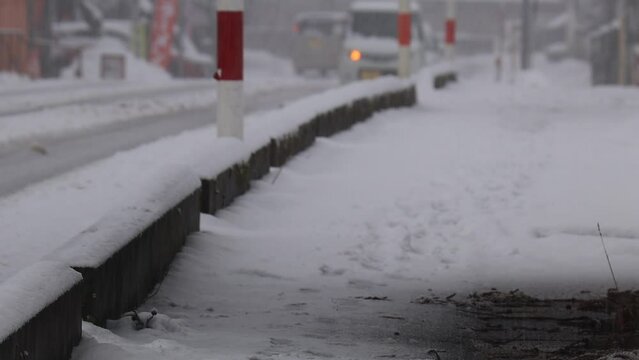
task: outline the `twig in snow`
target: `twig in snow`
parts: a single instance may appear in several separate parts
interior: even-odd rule
[[[611,273],[615,286],[615,290],[619,290],[618,285],[611,263],[605,244],[604,240],[599,223],[597,223],[597,225],[602,244],[607,260]]]
[[[283,170],[283,167],[280,167],[277,172],[275,177],[272,182],[272,185],[274,185],[278,179],[281,174]]]

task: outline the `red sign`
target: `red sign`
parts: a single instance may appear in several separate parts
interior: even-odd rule
[[[411,40],[411,13],[400,13],[398,19],[398,40],[400,46],[410,46]]]
[[[243,79],[243,12],[239,11],[219,11],[218,15],[218,69],[215,78],[219,80],[237,81]]]
[[[150,61],[166,69],[170,66],[172,54],[172,49],[174,37],[174,28],[178,15],[178,0],[156,0],[156,4],[152,29],[152,36],[150,54]]]
[[[448,44],[455,44],[456,42],[456,21],[452,19],[450,19],[446,21],[446,26],[445,24],[446,30],[446,34],[445,43]]]

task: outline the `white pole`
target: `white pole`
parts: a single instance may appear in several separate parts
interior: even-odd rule
[[[445,55],[448,62],[451,67],[451,70],[454,70],[455,54],[455,50],[457,26],[457,11],[456,0],[447,0],[446,9],[445,34]]]
[[[243,22],[244,0],[218,0],[218,59],[217,70],[214,77],[218,80],[217,125],[218,137],[234,137],[242,140],[244,135],[243,112]]]
[[[411,21],[412,23],[411,15],[410,0],[399,0],[398,27],[398,42],[399,46],[398,69],[398,76],[401,78],[408,78],[411,73]]]

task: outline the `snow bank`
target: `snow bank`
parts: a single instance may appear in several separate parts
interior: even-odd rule
[[[29,82],[29,79],[16,73],[0,72],[0,89],[7,87],[13,86],[17,84],[23,84]]]
[[[612,283],[594,221],[601,221],[615,271],[623,288],[638,284],[636,221],[639,176],[636,156],[639,106],[637,90],[580,87],[572,81],[589,77],[580,63],[556,68],[542,69],[547,87],[538,87],[528,83],[494,84],[489,57],[459,66],[464,80],[444,91],[433,92],[429,77],[420,86],[420,107],[384,113],[338,137],[319,140],[317,145],[276,174],[254,184],[256,189],[216,217],[202,216],[204,232],[193,235],[157,295],[143,306],[186,321],[187,334],[162,332],[153,329],[132,333],[115,326],[114,334],[94,328],[85,329],[92,341],[76,360],[127,353],[144,358],[253,358],[274,357],[285,359],[316,357],[341,359],[368,358],[408,353],[400,345],[414,341],[406,325],[422,314],[429,313],[413,344],[421,353],[406,358],[419,358],[427,348],[438,348],[428,333],[438,321],[454,325],[455,336],[461,323],[450,312],[441,317],[410,301],[431,293],[446,296],[463,291],[479,291],[496,286],[534,292],[544,285],[556,285],[550,296],[578,296],[581,289],[603,294]],[[181,139],[201,148],[193,132]],[[360,298],[374,295],[390,301],[365,301]],[[212,129],[202,132],[203,141],[214,137]],[[373,326],[382,315],[394,321]],[[549,236],[533,231],[540,227],[551,230]],[[613,234],[635,238],[608,238]],[[434,306],[437,311],[456,308]],[[401,337],[391,335],[397,328]],[[380,334],[371,341],[370,333]]]
[[[155,158],[155,154],[161,153],[166,154],[165,160],[170,163],[178,163],[187,164],[201,178],[213,178],[235,164],[248,161],[253,152],[268,144],[273,139],[278,139],[298,129],[299,126],[308,122],[318,115],[349,104],[360,98],[370,98],[387,93],[402,90],[413,85],[412,81],[405,81],[394,78],[388,77],[372,81],[353,83],[346,86],[326,91],[294,102],[281,109],[247,116],[244,141],[225,138],[217,139],[216,128],[211,127],[200,130],[192,131],[140,148],[138,154],[150,159]]]
[[[139,235],[168,211],[197,190],[200,186],[200,180],[191,174],[189,169],[178,167],[168,167],[136,195],[131,196],[128,207],[116,208],[106,214],[96,223],[50,254],[46,258],[64,263],[72,267],[87,268],[94,268],[99,266]]]
[[[102,56],[107,54],[119,55],[125,57],[126,69],[126,80],[140,82],[153,83],[166,81],[170,80],[170,75],[160,68],[153,64],[145,61],[134,56],[124,44],[119,40],[112,38],[104,37],[97,41],[92,45],[82,50],[79,60],[73,64],[63,72],[63,77],[68,78],[74,78],[79,71],[82,79],[91,80],[101,80],[101,66]]]
[[[137,307],[163,277],[174,256],[180,250],[186,239],[187,235],[199,229],[199,179],[189,174],[188,169],[180,168],[163,169],[158,177],[152,179],[140,193],[131,197],[127,206],[114,209],[102,217],[94,224],[46,257],[74,268],[83,274],[85,292],[91,294],[90,298],[85,298],[82,307],[82,318],[103,326],[107,319],[118,318],[125,312]]]
[[[67,292],[82,281],[82,275],[63,264],[54,262],[44,261],[32,265],[0,284],[0,333],[0,343],[1,343]]]
[[[12,197],[8,203],[14,206],[0,208],[9,212],[8,217],[0,217],[4,223],[22,215],[25,210],[29,215],[29,224],[36,222],[41,225],[32,230],[31,235],[21,234],[25,242],[7,251],[19,256],[20,248],[34,250],[22,255],[27,258],[40,256],[54,245],[58,247],[44,259],[63,263],[82,271],[88,291],[95,295],[83,307],[86,318],[99,324],[138,305],[161,277],[173,256],[179,249],[188,233],[197,229],[190,222],[194,215],[199,225],[199,199],[196,192],[200,185],[200,177],[213,177],[239,163],[247,161],[254,151],[276,139],[286,136],[319,115],[350,104],[359,99],[369,99],[379,109],[390,106],[391,102],[385,97],[389,92],[406,91],[413,83],[390,78],[385,78],[370,82],[354,84],[298,101],[283,109],[249,116],[245,142],[232,139],[216,139],[214,127],[189,132],[125,153],[26,191],[35,193],[38,207],[47,220],[40,222],[37,214],[20,205],[21,197]],[[56,188],[56,183],[65,185],[71,178],[79,196],[73,196],[64,185]],[[23,260],[12,256],[12,265],[23,264]],[[70,233],[78,234],[69,241],[61,235]],[[188,201],[188,209],[178,206],[186,197]],[[41,231],[49,235],[42,238],[32,238]],[[37,189],[45,186],[49,189],[44,195]],[[112,279],[128,279],[126,283],[116,282]],[[25,202],[30,197],[21,193]],[[43,198],[50,207],[42,206]],[[175,167],[170,164],[180,164],[184,167]],[[192,170],[199,176],[189,175]],[[160,252],[161,260],[155,257]]]
[[[286,76],[290,77],[295,74],[293,66],[290,60],[280,58],[268,52],[257,50],[245,49],[244,54],[244,58],[245,68],[247,73],[245,77],[246,79],[250,79],[255,76],[260,77],[264,76],[268,77],[279,76]]]

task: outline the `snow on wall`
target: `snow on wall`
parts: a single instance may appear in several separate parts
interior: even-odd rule
[[[118,154],[122,166],[130,170],[131,177],[136,175],[135,166],[144,161],[156,163],[156,176],[145,175],[146,182],[143,191],[128,193],[127,205],[120,205],[103,216],[93,225],[45,257],[45,261],[24,269],[0,285],[0,339],[16,338],[16,332],[24,332],[29,337],[40,336],[45,325],[57,328],[66,321],[76,321],[53,309],[56,321],[43,324],[43,317],[49,319],[42,311],[82,281],[84,291],[92,295],[85,299],[81,309],[85,318],[100,323],[140,302],[151,280],[153,285],[160,277],[161,268],[152,268],[154,275],[148,278],[144,272],[136,273],[137,262],[168,263],[178,248],[171,247],[169,256],[160,255],[163,259],[152,259],[153,253],[140,254],[144,247],[136,245],[131,250],[130,243],[154,241],[159,236],[180,238],[182,230],[191,232],[195,223],[189,223],[174,233],[175,221],[190,222],[189,216],[167,215],[169,211],[180,214],[181,204],[196,212],[198,207],[192,200],[200,187],[200,179],[191,172],[196,170],[198,175],[217,174],[248,159],[254,151],[270,143],[272,139],[280,139],[299,130],[300,126],[307,124],[319,115],[342,108],[362,99],[376,99],[373,111],[392,105],[392,94],[409,91],[415,84],[390,78],[350,85],[299,101],[281,110],[250,116],[246,142],[230,139],[217,139],[206,129],[183,134],[134,151],[129,162],[124,154]],[[40,355],[53,343],[51,356],[64,357],[72,338],[54,337],[50,339],[38,339]],[[110,290],[115,286],[128,288],[114,300]],[[133,275],[130,284],[122,284],[114,279],[124,278],[118,275]],[[72,301],[65,303],[66,309],[76,301],[79,312],[80,296],[77,292]],[[168,155],[162,162],[164,166],[158,166],[157,157],[159,153]],[[15,345],[11,341],[0,344],[3,349],[13,349]],[[69,267],[78,268],[85,277],[84,281],[79,273]],[[192,141],[196,134],[200,136],[201,143]],[[118,256],[118,261],[105,263]],[[259,161],[270,162],[268,157]],[[187,166],[166,165],[175,163]],[[165,226],[155,226],[162,221]],[[85,313],[88,301],[89,313]],[[130,267],[123,270],[119,266]]]
[[[160,68],[134,56],[121,41],[113,38],[104,37],[89,47],[83,50],[79,60],[63,71],[64,78],[71,78],[76,77],[78,70],[83,79],[96,80],[101,80],[101,64],[102,56],[106,54],[112,54],[124,56],[126,63],[126,80],[149,82],[162,82],[170,80],[170,75]]]
[[[74,267],[81,267],[94,268],[100,265],[133,239],[170,209],[198,189],[200,185],[199,179],[192,174],[189,169],[177,166],[167,168],[164,173],[149,184],[142,195],[132,198],[129,205],[123,208],[117,208],[104,216],[96,223],[65,244],[52,252],[47,258],[65,263]]]
[[[203,137],[197,136],[202,143],[202,152],[193,155],[191,161],[193,169],[201,178],[209,178],[214,177],[234,164],[248,160],[252,152],[268,144],[271,139],[277,139],[293,131],[313,118],[318,115],[351,103],[357,99],[374,97],[380,95],[401,90],[413,85],[411,81],[388,77],[373,81],[355,83],[304,98],[291,104],[283,109],[249,116],[246,121],[246,129],[244,142],[231,139],[222,139],[212,140],[213,134]],[[184,159],[188,159],[187,155],[174,153]]]
[[[77,272],[63,264],[47,261],[43,261],[30,266],[4,282],[0,284],[0,333],[0,343],[29,321],[37,314],[52,303],[82,280],[82,276]]]

